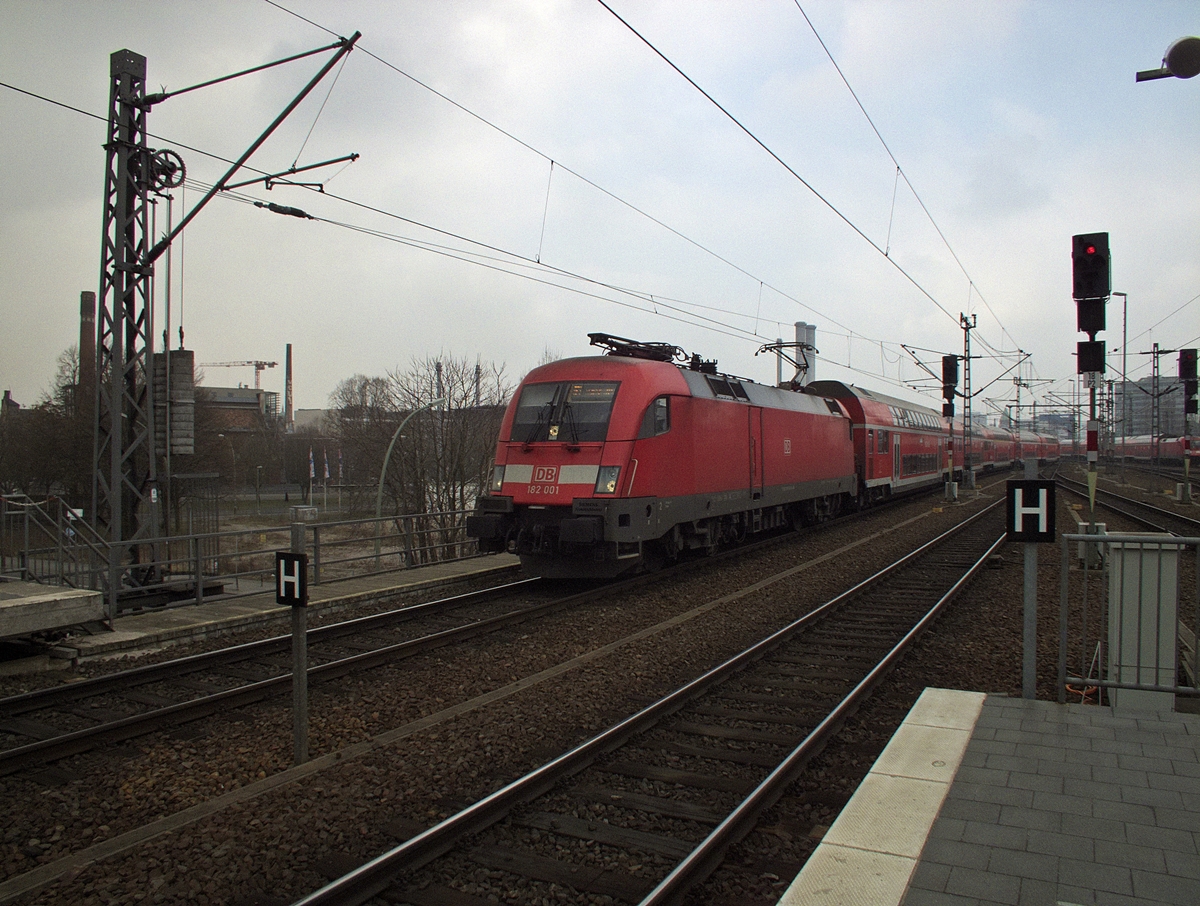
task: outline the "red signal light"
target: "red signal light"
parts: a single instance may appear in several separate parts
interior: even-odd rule
[[[1085,249],[1085,254],[1090,255],[1094,255],[1096,252],[1096,246],[1093,244],[1089,244]]]

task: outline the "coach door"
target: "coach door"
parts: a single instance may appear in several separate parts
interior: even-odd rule
[[[897,431],[892,432],[893,438],[893,484],[898,483],[901,477],[901,465],[902,461],[901,448],[901,433]]]
[[[763,410],[759,407],[749,406],[748,410],[750,446],[750,490],[752,499],[757,500],[762,497],[764,485],[763,464],[764,460],[763,443]]]

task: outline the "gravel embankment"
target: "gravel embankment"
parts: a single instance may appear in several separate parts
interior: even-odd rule
[[[128,743],[131,757],[117,760],[99,751],[58,765],[44,775],[0,778],[0,799],[8,819],[2,838],[0,877],[10,878],[175,815],[178,825],[140,843],[128,838],[111,857],[81,861],[74,871],[16,902],[41,904],[164,903],[285,904],[527,771],[728,657],[910,549],[917,538],[936,535],[976,502],[969,500],[951,508],[918,501],[814,534],[718,568],[700,565],[686,577],[508,632],[310,691],[310,747],[320,769],[289,775],[292,717],[286,707],[245,709],[204,725]],[[814,765],[814,772],[777,805],[767,832],[754,834],[734,856],[751,871],[724,872],[714,879],[703,902],[771,902],[790,878],[757,877],[752,867],[765,858],[800,863],[926,685],[1020,694],[1021,559],[1010,549],[1001,568],[987,571]],[[512,690],[486,711],[463,704],[668,620],[789,566],[903,524],[912,521],[752,597],[721,605],[521,690]],[[1056,606],[1039,610],[1039,697],[1052,698]],[[1038,577],[1042,602],[1058,602],[1057,548]],[[177,816],[206,802],[212,811],[184,822]],[[1075,530],[1064,504],[1059,513],[1059,532]],[[405,734],[395,731],[420,718],[425,724]],[[269,780],[291,780],[266,790]]]

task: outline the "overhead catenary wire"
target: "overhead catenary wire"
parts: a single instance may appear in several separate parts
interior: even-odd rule
[[[603,0],[595,0],[636,37],[702,95],[739,129],[778,163],[828,209],[877,252],[921,294],[925,297],[948,318],[957,324],[959,319],[953,315],[913,276],[891,257],[852,220],[785,161],[761,139],[676,64],[615,11]]]

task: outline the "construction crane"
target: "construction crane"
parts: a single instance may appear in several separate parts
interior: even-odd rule
[[[276,367],[278,362],[254,361],[234,361],[232,362],[204,363],[200,367],[254,367],[255,371],[255,389],[261,389],[261,374],[264,369]]]

